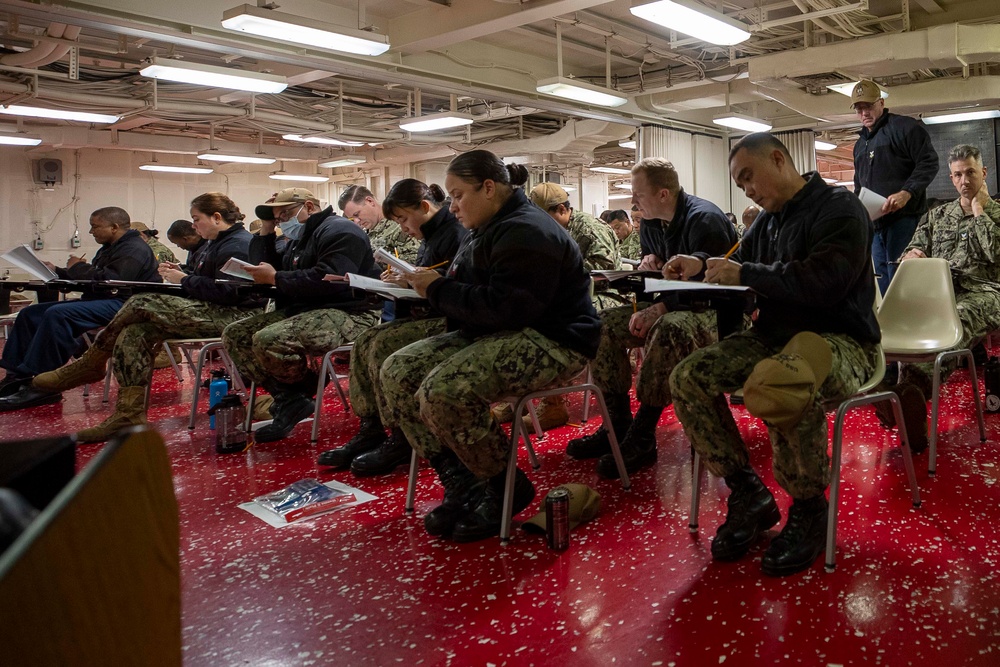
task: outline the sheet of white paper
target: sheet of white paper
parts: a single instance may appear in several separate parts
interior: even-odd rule
[[[257,265],[247,262],[234,257],[231,257],[222,268],[221,271],[226,274],[235,277],[253,281],[253,276],[244,270],[244,267],[252,267]]]
[[[58,278],[57,274],[46,266],[42,261],[26,243],[13,248],[0,256],[0,257],[37,278],[47,282]]]
[[[411,274],[416,272],[416,267],[409,263],[397,257],[392,253],[388,251],[384,248],[380,247],[374,252],[374,259],[381,263],[390,265],[399,272],[405,274]]]
[[[719,291],[742,292],[749,290],[748,286],[737,286],[723,285],[699,282],[646,278],[645,281],[645,292],[650,293],[654,292],[701,291]]]
[[[346,275],[351,287],[382,295],[388,295],[398,299],[403,299],[418,300],[422,299],[415,290],[408,288],[402,288],[390,283],[360,275],[348,273]]]
[[[332,489],[355,494],[355,502],[340,506],[332,511],[308,517],[292,523],[287,522],[278,515],[253,502],[239,504],[237,507],[244,510],[262,520],[269,525],[276,528],[280,528],[297,523],[303,523],[365,503],[374,500],[378,497],[336,481],[332,480],[323,484]]]
[[[862,186],[858,196],[873,221],[879,219],[883,215],[881,210],[886,200],[886,198]]]

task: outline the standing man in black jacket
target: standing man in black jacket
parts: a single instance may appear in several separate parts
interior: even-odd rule
[[[747,409],[766,421],[772,446],[775,479],[794,499],[784,528],[768,547],[761,564],[764,574],[782,576],[808,568],[822,552],[826,533],[827,505],[825,494],[830,474],[825,400],[840,400],[855,393],[874,371],[880,334],[873,310],[875,285],[870,263],[871,223],[859,200],[844,188],[827,186],[816,171],[802,176],[796,170],[785,145],[768,133],[753,133],[738,141],[729,155],[730,172],[737,186],[764,211],[745,235],[737,252],[729,258],[674,257],[667,267],[684,279],[705,271],[705,282],[748,286],[757,294],[758,316],[751,328],[693,353],[678,364],[670,378],[675,410],[691,443],[714,475],[724,478],[730,489],[727,517],[710,545],[715,560],[739,560],[781,517],[774,498],[749,463],[749,453],[723,395],[744,387]],[[760,411],[761,386],[747,380],[764,376],[765,372],[785,372],[784,384],[768,395],[781,410]],[[826,359],[825,375],[809,358],[792,352],[792,341]]]
[[[671,400],[667,379],[677,362],[694,350],[717,341],[717,319],[714,311],[697,313],[671,309],[666,296],[661,295],[651,302],[601,311],[601,342],[592,369],[594,381],[604,392],[612,424],[605,424],[594,433],[571,441],[566,452],[577,459],[600,457],[596,471],[608,478],[617,477],[616,465],[610,450],[607,428],[614,427],[629,474],[653,464],[657,457],[655,430],[661,415]],[[684,192],[672,163],[660,158],[645,158],[632,168],[633,203],[638,207],[643,220],[640,232],[643,257],[638,269],[662,270],[666,260],[678,254],[706,257],[724,254],[736,242],[735,230],[721,209],[713,203]],[[633,380],[627,349],[644,345],[645,357],[635,386],[640,405],[633,420],[628,393]]]
[[[878,85],[869,80],[862,80],[852,90],[852,105],[863,126],[854,147],[855,189],[856,195],[864,187],[886,198],[879,218],[874,221],[875,229],[872,253],[881,292],[885,294],[895,269],[894,263],[908,245],[920,218],[927,211],[926,190],[937,174],[939,161],[930,137],[922,123],[910,117],[893,114],[887,110]]]
[[[374,278],[380,276],[367,235],[354,223],[333,213],[332,206],[320,210],[320,201],[308,189],[290,188],[281,191],[255,210],[262,223],[259,234],[253,237],[250,246],[250,262],[259,265],[246,268],[256,283],[274,285],[278,291],[275,310],[239,321],[226,327],[222,336],[226,350],[241,373],[266,389],[273,397],[273,422],[257,431],[254,438],[259,442],[279,440],[288,436],[297,423],[312,413],[317,376],[310,366],[310,357],[319,356],[354,339],[364,331],[378,323],[378,312],[343,281],[333,282],[322,280],[328,274],[342,276],[349,272]],[[276,250],[276,222],[289,242],[282,253]]]
[[[99,298],[86,296],[77,299],[32,305],[20,311],[4,347],[0,365],[8,371],[0,387],[0,397],[10,397],[0,405],[0,410],[14,410],[61,401],[61,394],[33,389],[29,384],[34,376],[63,366],[72,356],[78,345],[78,338],[86,332],[107,325],[122,306],[123,298]],[[90,218],[90,233],[101,246],[91,263],[71,254],[66,269],[48,265],[63,279],[86,281],[119,280],[153,282],[161,282],[155,257],[139,232],[132,230],[129,214],[119,207],[106,207],[94,211]]]

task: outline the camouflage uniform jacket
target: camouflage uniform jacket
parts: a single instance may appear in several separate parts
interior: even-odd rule
[[[621,269],[620,255],[616,238],[612,229],[604,223],[583,212],[573,210],[566,229],[570,236],[577,244],[583,257],[584,267],[587,271],[600,270],[616,270]]]
[[[405,234],[397,223],[383,218],[379,223],[369,230],[365,230],[370,240],[371,247],[373,251],[383,246],[388,252],[397,252],[400,258],[414,265],[417,260],[418,242]]]
[[[154,238],[148,237],[145,240],[153,252],[158,262],[166,262],[177,263],[177,259],[171,250]]]
[[[619,245],[620,257],[637,260],[641,259],[640,235],[638,231],[632,231],[626,238],[619,241]]]
[[[912,249],[920,249],[926,256],[947,259],[953,271],[959,271],[958,286],[960,290],[1000,292],[1000,204],[990,200],[984,208],[984,214],[977,217],[965,214],[958,199],[935,208],[923,216],[904,254]]]

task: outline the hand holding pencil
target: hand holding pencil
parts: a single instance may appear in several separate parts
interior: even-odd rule
[[[730,259],[732,255],[740,246],[739,240],[722,258],[711,258],[707,260],[706,267],[705,282],[714,283],[724,285],[741,285],[741,264]]]

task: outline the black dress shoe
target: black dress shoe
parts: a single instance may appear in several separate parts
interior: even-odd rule
[[[362,419],[359,432],[346,443],[340,447],[324,451],[318,456],[317,463],[322,466],[327,466],[339,469],[350,466],[354,458],[363,453],[372,451],[384,442],[386,438],[386,432],[380,420],[376,419]]]
[[[770,576],[786,576],[809,568],[824,550],[827,526],[828,504],[825,496],[821,495],[808,499],[795,499],[789,511],[788,519],[784,528],[772,541],[762,558],[762,572]]]
[[[475,507],[466,514],[456,523],[452,532],[452,539],[457,542],[472,542],[500,535],[503,513],[503,502],[506,471],[488,479],[485,492]],[[513,517],[530,505],[535,496],[535,488],[522,470],[516,469],[512,515]]]
[[[26,385],[30,385],[32,378],[31,376],[20,376],[8,373],[4,379],[0,382],[0,398],[9,396],[15,393]]]
[[[398,466],[409,462],[413,452],[405,436],[400,429],[393,429],[392,433],[376,449],[361,454],[354,458],[350,468],[353,474],[360,477],[367,476],[383,475],[391,472]]]
[[[773,496],[752,469],[746,468],[724,478],[732,491],[727,501],[728,508],[726,520],[719,528],[711,544],[711,552],[714,559],[724,561],[734,561],[744,556],[761,535],[780,521],[780,513]]]
[[[272,395],[276,399],[270,411],[274,417],[271,423],[255,431],[254,438],[256,442],[267,442],[285,439],[299,422],[313,414],[314,408],[314,402],[310,397],[300,394],[290,394],[279,396]]]
[[[62,400],[62,395],[58,392],[51,392],[33,388],[30,384],[26,384],[12,394],[6,397],[0,398],[0,412],[12,411],[44,405],[56,403]]]

